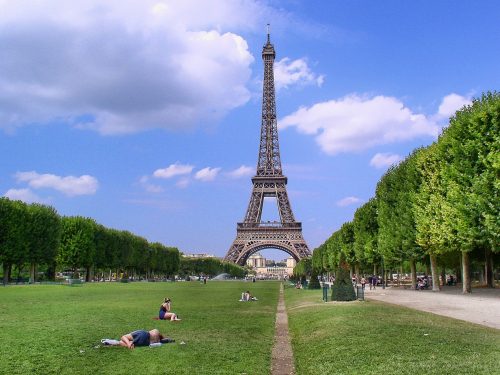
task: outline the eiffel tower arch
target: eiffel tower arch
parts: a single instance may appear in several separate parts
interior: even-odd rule
[[[261,128],[258,160],[256,174],[252,179],[253,187],[248,207],[243,222],[237,223],[237,235],[224,259],[241,265],[245,264],[249,256],[260,250],[272,248],[284,251],[298,261],[303,258],[312,255],[302,235],[302,223],[295,220],[286,189],[287,177],[283,175],[279,149],[274,82],[274,62],[276,54],[273,45],[270,41],[270,35],[268,30],[266,43],[263,48],[262,57],[264,64],[264,72]],[[270,197],[276,199],[280,221],[266,222],[261,221],[264,199]]]

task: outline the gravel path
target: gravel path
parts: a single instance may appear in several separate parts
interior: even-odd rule
[[[291,375],[295,374],[293,353],[288,332],[288,318],[285,306],[284,300],[283,283],[280,287],[280,292],[277,310],[275,330],[275,340],[272,352],[272,356],[271,371],[272,375]]]
[[[498,329],[500,329],[500,289],[473,289],[472,293],[468,295],[462,294],[461,289],[454,287],[444,287],[440,292],[407,290],[398,288],[387,287],[385,290],[378,286],[376,290],[365,289],[365,298],[371,300],[376,300],[408,307],[415,309],[466,321]]]

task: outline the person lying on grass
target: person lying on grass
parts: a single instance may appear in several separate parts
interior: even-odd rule
[[[159,312],[159,319],[162,320],[178,321],[181,320],[175,313],[171,312],[171,299],[167,297],[168,298],[165,298],[163,303],[161,304]]]
[[[122,346],[131,349],[135,347],[144,346],[155,346],[155,344],[159,345],[167,343],[176,342],[173,339],[166,337],[160,333],[158,329],[153,329],[149,331],[141,330],[137,330],[127,334],[123,335],[120,340],[108,339],[102,339],[101,342],[106,346]]]
[[[146,346],[157,343],[163,343],[172,342],[172,340],[163,336],[158,329],[153,329],[149,331],[141,330],[137,330],[132,332],[128,334],[123,335],[120,340],[119,345],[126,347],[130,349],[134,349],[135,347]]]

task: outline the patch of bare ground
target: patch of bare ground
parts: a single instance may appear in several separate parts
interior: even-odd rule
[[[294,375],[295,373],[293,352],[292,349],[288,329],[288,318],[284,301],[283,284],[280,288],[279,300],[277,309],[275,331],[275,339],[272,352],[271,373],[273,375]]]

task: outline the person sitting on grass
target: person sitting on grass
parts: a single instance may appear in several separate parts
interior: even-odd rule
[[[137,330],[127,334],[123,335],[120,340],[106,339],[102,339],[101,341],[104,345],[109,346],[119,346],[126,347],[130,349],[134,349],[136,347],[144,346],[148,346],[152,344],[160,344],[168,343],[176,341],[166,337],[161,334],[158,329],[153,329],[149,331],[143,330]]]
[[[243,292],[241,297],[240,301],[257,301],[257,298],[251,295],[249,291],[248,290],[245,292]]]
[[[181,319],[175,313],[171,312],[171,299],[169,298],[165,298],[163,303],[161,304],[159,312],[159,319],[161,320],[180,321]]]

